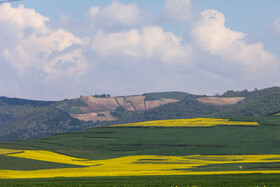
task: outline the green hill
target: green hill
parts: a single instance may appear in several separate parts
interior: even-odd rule
[[[196,95],[183,92],[170,92],[148,93],[137,96],[112,97],[108,96],[102,98],[105,104],[100,103],[99,99],[97,103],[88,103],[87,97],[82,97],[74,99],[66,99],[62,101],[38,101],[14,98],[0,97],[0,141],[5,141],[19,139],[23,139],[38,138],[54,134],[73,131],[95,126],[106,126],[112,124],[119,124],[132,122],[136,122],[165,119],[173,119],[203,117],[231,118],[238,117],[261,116],[279,113],[280,109],[280,87],[274,87],[261,90],[255,90],[251,92],[246,90],[240,91],[226,91],[223,95],[212,97],[217,98],[245,97],[245,99],[234,104],[228,105],[220,105],[203,103],[197,100],[206,96]],[[96,113],[96,121],[91,121],[87,122],[78,120],[84,118],[83,116],[78,119],[74,118],[80,115],[91,115],[92,111]],[[172,103],[166,103],[166,99],[173,99]],[[147,103],[150,103],[151,109],[147,109]],[[101,120],[104,120],[115,120],[107,122]],[[115,102],[113,107],[109,104]],[[98,98],[91,97],[97,101]],[[160,102],[165,104],[155,104]],[[136,111],[136,107],[141,108]],[[119,106],[121,101],[123,105]]]
[[[83,122],[71,117],[68,113],[64,111],[59,109],[55,107],[56,102],[42,101],[37,101],[14,98],[0,97],[0,141],[5,141],[17,139],[25,139],[42,137],[58,133],[73,131],[85,128],[90,126],[91,124]]]
[[[260,116],[277,113],[280,109],[280,87],[273,87],[265,89],[249,92],[245,90],[240,92],[229,91],[222,95],[216,97],[246,97],[246,99],[237,103],[233,105],[225,105],[225,106],[206,104],[202,103],[195,99],[203,96],[199,96],[188,94],[186,94],[185,97],[181,98],[179,102],[167,104],[153,109],[142,112],[136,112],[130,115],[125,115],[127,116],[118,122],[122,123],[140,121],[156,120],[163,119],[178,119],[183,118],[206,117],[219,117],[226,118],[248,116]]]

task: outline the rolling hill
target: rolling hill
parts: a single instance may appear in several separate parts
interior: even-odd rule
[[[147,93],[142,95],[110,97],[109,95],[82,96],[78,98],[71,99],[67,99],[60,101],[38,101],[14,98],[0,97],[0,141],[5,141],[19,139],[23,139],[38,138],[58,133],[69,132],[96,126],[107,126],[113,124],[120,124],[132,122],[137,122],[153,120],[189,118],[206,117],[231,118],[236,117],[261,116],[279,113],[280,109],[280,87],[273,87],[261,90],[255,90],[251,92],[246,90],[240,91],[227,91],[222,95],[211,96],[197,95],[181,92],[171,92]]]
[[[26,139],[47,136],[53,134],[72,131],[83,129],[90,126],[91,124],[83,122],[72,117],[66,112],[62,110],[55,107],[56,102],[37,101],[21,99],[14,98],[0,97],[0,141],[6,141],[16,139]]]
[[[1,118],[3,126],[10,131],[7,135],[3,129],[2,140],[32,137],[33,139],[11,141],[0,143],[0,185],[14,184],[39,185],[63,185],[71,181],[71,185],[84,183],[90,185],[94,183],[104,186],[121,185],[136,186],[142,184],[147,184],[151,186],[182,185],[227,186],[227,184],[238,186],[271,186],[279,184],[280,164],[280,141],[279,88],[269,88],[264,90],[249,92],[227,92],[220,96],[200,96],[179,92],[172,92],[145,94],[140,96],[112,97],[104,98],[89,96],[55,102],[34,101],[8,98],[0,100]],[[98,117],[107,117],[106,112],[116,119],[109,121],[81,120],[75,118],[77,114],[84,114],[97,113]],[[152,101],[157,104],[155,108],[147,108],[148,101]],[[164,103],[168,99],[177,102]],[[119,101],[123,97],[123,104]],[[146,120],[153,117],[152,121]],[[127,121],[135,123],[125,123]]]

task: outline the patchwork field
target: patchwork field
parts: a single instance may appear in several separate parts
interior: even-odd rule
[[[233,121],[226,119],[213,119],[205,118],[174,120],[156,121],[88,129],[77,132],[50,136],[45,138],[10,142],[0,144],[0,179],[16,179],[66,177],[73,181],[73,177],[110,177],[114,180],[118,177],[155,176],[166,176],[171,177],[189,176],[222,175],[227,174],[244,176],[239,174],[253,175],[258,174],[263,178],[277,176],[280,172],[280,127],[277,120],[273,117],[275,123],[267,125],[256,120],[240,119]],[[274,184],[275,178],[271,182],[265,184]],[[198,179],[197,184],[203,184]]]

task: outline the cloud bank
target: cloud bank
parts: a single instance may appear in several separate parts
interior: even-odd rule
[[[87,69],[87,64],[81,47],[74,47],[83,45],[83,41],[69,32],[63,29],[51,30],[46,24],[50,19],[38,14],[35,10],[24,8],[22,5],[17,8],[13,8],[10,4],[5,3],[0,6],[0,17],[1,33],[1,37],[0,42],[6,44],[2,46],[1,53],[2,59],[11,64],[22,77],[24,77],[25,73],[32,69],[39,71],[45,74],[45,79],[55,79],[63,76],[76,77],[84,73]]]
[[[243,33],[235,31],[230,29],[225,26],[225,18],[223,14],[215,10],[207,10],[201,13],[201,19],[194,23],[191,33],[194,39],[196,44],[203,50],[208,52],[212,55],[219,56],[223,62],[234,66],[238,66],[242,72],[252,78],[263,78],[268,73],[274,72],[275,70],[279,70],[279,64],[277,56],[265,50],[262,42],[248,44],[246,41],[246,35]]]
[[[115,1],[104,7],[92,6],[81,20],[66,18],[60,20],[53,20],[40,14],[33,9],[26,8],[22,5],[13,8],[9,3],[0,4],[0,68],[1,79],[0,84],[1,95],[41,99],[62,99],[66,97],[75,97],[81,94],[111,93],[112,95],[133,94],[148,92],[177,90],[198,93],[212,94],[230,89],[238,89],[271,86],[278,84],[279,62],[277,55],[266,50],[264,44],[260,41],[248,43],[246,34],[232,29],[226,26],[226,19],[223,13],[216,10],[206,10],[200,13],[200,17],[194,17],[191,0],[167,0],[158,15],[152,15],[138,7],[136,3],[125,4]],[[174,23],[186,25],[185,29],[178,35],[166,28],[162,23]],[[279,24],[275,20],[274,25],[276,32]]]

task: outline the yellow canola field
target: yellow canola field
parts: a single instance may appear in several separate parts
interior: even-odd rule
[[[93,164],[86,159],[78,158],[60,154],[49,151],[39,150],[18,150],[14,153],[10,154],[6,154],[6,156],[21,158],[31,159],[35,160],[60,163],[67,164],[78,165],[85,166],[89,166]],[[1,150],[0,148],[0,154],[1,152],[2,148]]]
[[[1,149],[0,147],[0,155],[4,155],[13,153],[17,153],[22,152],[21,150],[7,149]]]
[[[144,127],[208,127],[222,125],[239,125],[237,126],[244,125],[251,125],[255,126],[260,124],[256,122],[231,121],[228,119],[205,118],[193,118],[191,119],[183,119],[165,120],[151,121],[135,123],[124,124],[116,125],[112,125],[112,127],[134,127],[132,126],[139,127],[137,126]]]
[[[240,170],[236,171],[201,171],[197,172],[191,171],[191,169],[199,166],[203,166],[211,164],[221,164],[240,163],[241,166],[244,163],[273,163],[280,162],[280,155],[202,155],[180,156],[168,156],[146,155],[129,156],[104,160],[91,160],[81,159],[73,157],[55,153],[48,151],[37,151],[15,150],[15,152],[21,151],[24,153],[16,154],[9,154],[5,156],[25,158],[54,162],[65,163],[84,166],[88,167],[74,168],[48,169],[28,171],[4,170],[0,170],[0,178],[41,178],[64,177],[87,177],[110,176],[133,176],[156,175],[196,175],[219,174],[239,174],[262,173],[280,173],[280,170],[271,170],[249,171]],[[0,149],[0,152],[5,152],[5,149]]]

